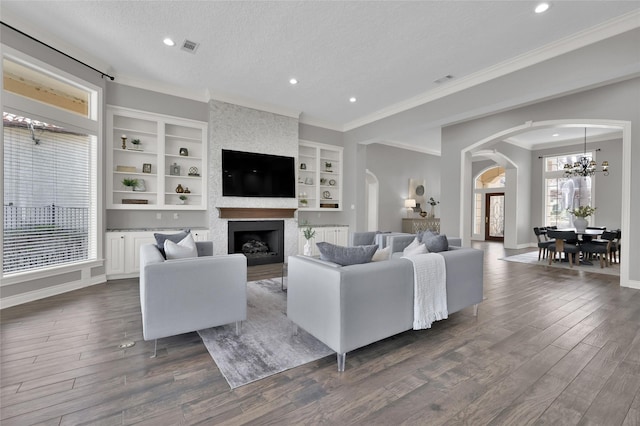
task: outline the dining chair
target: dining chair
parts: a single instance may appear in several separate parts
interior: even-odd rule
[[[537,240],[537,245],[539,249],[538,256],[538,262],[542,259],[546,259],[548,255],[548,247],[555,241],[551,240],[542,239],[544,235],[546,238],[546,230],[544,234],[540,227],[534,227],[533,230],[536,236]]]
[[[568,241],[577,241],[577,236],[575,231],[563,231],[549,230],[548,228],[547,233],[550,237],[555,239],[548,247],[548,251],[554,255],[549,255],[549,265],[551,265],[553,260],[555,260],[557,253],[565,253],[568,258],[571,269],[577,260],[577,256],[581,249],[575,244],[568,243]]]
[[[605,231],[601,236],[601,238],[593,240],[593,243],[599,244],[607,247],[607,253],[609,264],[613,263],[617,263],[617,253],[619,250],[619,242],[617,241],[620,234],[620,230],[613,231]]]
[[[595,240],[584,242],[580,245],[580,249],[586,257],[588,254],[591,260],[595,254],[599,257],[600,267],[608,266],[608,259],[611,242],[604,237],[610,235],[606,230],[602,235],[606,244],[600,243]]]

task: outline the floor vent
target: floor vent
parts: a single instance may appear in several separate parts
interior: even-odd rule
[[[181,50],[186,51],[194,54],[199,46],[199,43],[192,41],[188,40],[184,40],[184,41],[181,47]]]

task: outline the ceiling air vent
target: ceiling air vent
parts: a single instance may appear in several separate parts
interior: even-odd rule
[[[181,47],[181,50],[186,51],[191,53],[195,53],[199,45],[199,43],[192,41],[188,40],[184,40],[184,41]]]

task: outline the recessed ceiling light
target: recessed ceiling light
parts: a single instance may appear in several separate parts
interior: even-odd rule
[[[352,98],[349,98],[349,102],[354,103],[358,100],[354,97],[350,97]]]
[[[541,3],[537,5],[535,9],[535,13],[542,13],[548,10],[550,6],[549,5],[548,3]]]
[[[299,82],[298,81],[296,78],[291,78],[289,81],[290,84],[295,85]]]
[[[163,41],[164,44],[168,46],[174,46],[175,44],[175,42],[170,38],[165,38]]]
[[[557,137],[561,134],[557,133],[552,134],[553,137]]]

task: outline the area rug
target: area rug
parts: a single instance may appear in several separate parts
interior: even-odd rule
[[[292,335],[292,325],[286,314],[286,292],[281,291],[281,279],[270,279],[247,283],[247,320],[243,323],[241,335],[235,335],[235,324],[226,325],[198,331],[207,349],[232,389],[327,356],[335,352],[309,334],[300,329],[297,335]]]
[[[571,269],[568,262],[553,262],[549,266],[548,258],[538,261],[538,252],[536,251],[529,252],[503,258],[499,259],[507,261],[531,264],[556,268]],[[620,263],[614,263],[607,267],[601,268],[598,260],[592,262],[594,265],[574,265],[572,269],[580,271],[619,276],[620,274]]]

